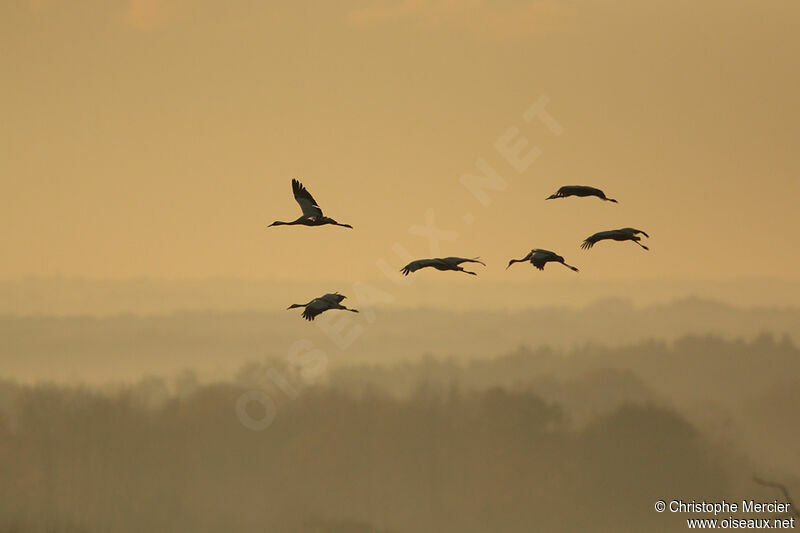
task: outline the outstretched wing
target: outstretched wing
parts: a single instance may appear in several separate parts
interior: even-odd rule
[[[462,263],[478,263],[487,266],[483,262],[479,260],[479,257],[471,258],[451,257],[447,257],[442,259],[445,262],[456,266]]]
[[[574,186],[561,186],[557,191],[557,192],[549,196],[547,199],[553,199],[564,198],[574,193]]]
[[[584,191],[586,188],[585,186],[575,185],[567,185],[559,188],[558,193],[559,195],[564,196],[576,195]]]
[[[649,238],[649,235],[643,231],[635,228],[627,227],[626,228],[622,228],[616,231],[629,235],[634,235],[641,234],[648,238]]]
[[[540,270],[544,270],[544,266],[555,257],[555,253],[547,250],[541,249],[534,249],[532,257],[530,261],[536,268]]]
[[[433,266],[440,259],[419,259],[411,262],[401,269],[401,272],[406,276],[410,273],[415,272],[420,269],[427,267]]]
[[[581,249],[587,249],[592,248],[594,244],[601,240],[609,238],[609,231],[602,231],[604,232],[599,232],[592,235],[586,238],[581,245]]]
[[[312,218],[318,218],[323,216],[323,212],[307,189],[296,179],[292,179],[292,188],[294,197],[300,206],[304,216]]]
[[[555,260],[556,257],[559,257],[553,252],[548,250],[542,249],[534,249],[532,252],[533,254],[530,260],[533,265],[539,270],[543,270],[547,262]]]
[[[339,293],[328,293],[320,298],[335,304],[340,304],[346,297]]]
[[[323,298],[317,298],[313,300],[306,307],[302,314],[303,318],[309,321],[313,320],[320,314],[325,311],[329,309],[329,304],[325,301],[323,296]]]

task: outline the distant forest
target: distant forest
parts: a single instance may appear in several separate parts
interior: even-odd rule
[[[800,492],[797,409],[800,404],[799,350],[788,337],[762,335],[747,341],[705,336],[685,336],[672,342],[644,341],[624,347],[587,346],[566,352],[550,348],[522,348],[490,358],[427,357],[381,365],[341,364],[311,374],[281,356],[243,364],[234,378],[203,383],[190,371],[171,377],[150,376],[122,386],[104,388],[58,384],[22,385],[10,380],[0,385],[0,532],[189,531],[349,532],[684,531],[686,515],[653,512],[655,500],[777,499],[777,491],[753,483],[753,473],[779,481]],[[235,406],[243,394],[257,389],[274,401],[274,417],[268,428],[258,431],[243,426]],[[248,413],[260,417],[257,404]]]

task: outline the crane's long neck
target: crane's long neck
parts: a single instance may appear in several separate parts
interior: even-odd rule
[[[510,260],[508,265],[506,269],[507,269],[513,264],[519,262],[524,262],[528,260],[528,256],[524,257],[526,258],[518,259],[514,259]]]
[[[271,224],[268,227],[284,225],[290,225],[294,223],[292,222],[276,221]]]
[[[305,307],[309,304],[307,303],[305,304],[294,304],[290,305],[287,309],[292,309],[300,307]]]

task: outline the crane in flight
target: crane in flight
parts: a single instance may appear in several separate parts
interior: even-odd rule
[[[571,197],[569,196],[585,197],[594,196],[609,202],[618,203],[616,199],[608,198],[602,190],[591,186],[575,185],[567,185],[559,188],[557,192],[549,196],[546,200],[553,199]]]
[[[300,225],[311,226],[334,225],[353,229],[351,225],[339,223],[335,220],[329,217],[324,216],[322,210],[307,189],[296,179],[292,179],[292,189],[294,197],[302,211],[302,215],[294,221],[287,222],[281,221],[276,221],[269,225],[269,227],[283,225]]]
[[[639,246],[646,250],[650,249],[639,242],[641,238],[639,234],[649,238],[649,235],[643,231],[633,228],[622,228],[620,229],[604,231],[596,233],[586,238],[581,245],[581,248],[586,249],[590,249],[598,242],[602,240],[629,241],[628,240],[635,242]]]
[[[313,320],[320,314],[328,310],[344,310],[357,313],[358,309],[350,309],[340,303],[347,297],[338,293],[329,293],[317,298],[316,298],[305,304],[292,304],[286,310],[301,307],[305,308],[302,314],[303,318],[309,321]]]
[[[441,271],[458,271],[473,275],[477,275],[475,272],[469,271],[460,266],[461,263],[477,263],[486,266],[478,257],[472,258],[450,257],[441,258],[421,259],[413,261],[408,264],[400,270],[406,276],[410,273],[415,272],[420,269],[428,267],[432,267]]]
[[[576,272],[580,271],[577,268],[566,263],[563,257],[551,251],[542,249],[532,249],[526,256],[520,259],[511,259],[508,264],[507,270],[513,263],[529,261],[535,267],[540,270],[544,270],[545,265],[549,262],[557,262]]]

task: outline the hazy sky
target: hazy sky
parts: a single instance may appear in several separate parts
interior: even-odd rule
[[[799,2],[753,0],[643,2],[614,0],[365,0],[274,2],[241,0],[6,0],[0,3],[0,174],[3,193],[0,208],[0,278],[40,276],[293,279],[366,279],[383,277],[376,261],[383,259],[395,271],[406,262],[392,250],[397,244],[418,258],[437,254],[482,256],[490,265],[483,275],[492,279],[525,279],[538,274],[560,279],[577,274],[551,265],[543,275],[524,267],[503,271],[506,261],[538,246],[558,251],[588,279],[693,278],[753,276],[795,277],[800,263],[800,191]],[[300,212],[290,192],[290,178],[299,176],[329,215],[356,228],[265,228],[273,220],[293,220]],[[577,246],[589,233],[626,225],[650,232],[650,254],[629,243],[602,243],[587,253]],[[621,201],[616,205],[589,199],[543,200],[561,184],[596,184]],[[462,175],[477,175],[481,159],[505,182],[505,190],[485,189],[486,206],[460,182]],[[524,136],[540,155],[515,169],[495,144],[512,144]],[[453,238],[436,250],[413,227],[426,225],[426,213]],[[527,122],[523,114],[544,96],[552,119],[564,130],[558,135],[537,117]]]

